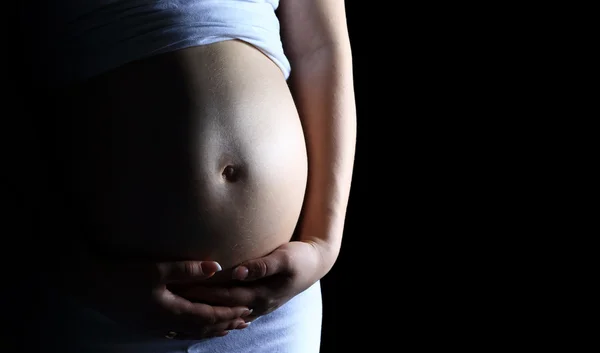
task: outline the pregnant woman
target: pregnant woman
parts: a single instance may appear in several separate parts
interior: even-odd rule
[[[39,76],[51,88],[56,109],[50,124],[57,138],[47,152],[63,206],[62,219],[54,218],[66,235],[76,233],[77,242],[64,238],[64,254],[47,282],[47,303],[41,326],[49,329],[40,334],[46,348],[67,352],[269,352],[304,353],[319,352],[321,305],[319,281],[333,267],[339,253],[352,174],[356,131],[351,55],[343,0],[163,0],[48,1],[45,55],[39,56]]]

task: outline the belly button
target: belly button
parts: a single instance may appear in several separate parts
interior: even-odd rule
[[[226,166],[222,173],[222,175],[226,181],[231,182],[235,182],[239,180],[240,175],[240,171],[236,168],[230,165]]]

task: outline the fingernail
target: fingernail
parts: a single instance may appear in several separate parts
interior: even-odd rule
[[[202,262],[201,265],[204,272],[208,274],[208,273],[212,273],[222,271],[222,267],[221,266],[218,262],[212,261],[208,261],[206,262]]]
[[[235,328],[238,329],[243,329],[248,327],[249,325],[249,323],[243,323],[239,325]]]
[[[241,316],[241,317],[245,317],[250,315],[253,311],[253,309],[251,309],[244,311],[244,312]]]
[[[243,266],[237,266],[233,272],[233,279],[243,280],[247,278],[249,273],[249,271],[247,267]]]

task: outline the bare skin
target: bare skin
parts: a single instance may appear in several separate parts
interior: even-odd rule
[[[85,235],[91,235],[96,245],[120,254],[130,262],[146,260],[146,265],[118,277],[130,278],[156,267],[155,261],[188,260],[217,260],[228,269],[213,276],[211,280],[251,280],[252,284],[230,288],[215,286],[198,287],[178,298],[179,309],[168,311],[174,324],[181,309],[195,317],[207,307],[192,309],[190,301],[231,308],[240,317],[232,319],[229,314],[211,315],[199,332],[217,332],[237,327],[245,307],[254,308],[253,316],[266,314],[278,307],[325,275],[334,263],[339,251],[351,175],[355,132],[350,52],[343,14],[343,1],[319,2],[305,0],[288,4],[282,11],[284,43],[294,68],[291,83],[302,126],[287,86],[278,68],[257,50],[238,41],[190,49],[134,63],[78,88],[71,101],[79,103],[68,129],[76,129],[78,137],[66,151],[81,165],[71,173],[71,185],[75,185],[80,218],[86,221]],[[149,282],[130,293],[155,293],[159,288],[160,298],[151,301],[163,308],[172,297],[166,281],[154,286]],[[311,171],[307,177],[304,132],[306,136]],[[197,332],[192,325],[181,328],[182,332]],[[302,206],[303,220],[296,224]],[[113,267],[117,273],[128,267]],[[290,243],[294,229],[298,233]]]
[[[78,102],[69,126],[79,132],[66,152],[73,157],[71,180],[75,188],[76,201],[96,244],[108,250],[154,260],[213,260],[228,268],[247,260],[264,256],[291,239],[301,211],[307,180],[307,156],[303,132],[295,106],[282,72],[269,58],[250,45],[237,41],[226,42],[191,48],[134,63],[89,82],[70,94],[69,102]]]

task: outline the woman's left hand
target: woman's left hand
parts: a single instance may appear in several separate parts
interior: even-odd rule
[[[245,321],[247,322],[267,314],[278,308],[295,296],[307,289],[326,274],[329,269],[324,249],[318,243],[299,241],[293,241],[283,245],[264,257],[244,262],[233,269],[233,283],[220,284],[213,286],[202,286],[201,290],[196,290],[192,287],[177,293],[179,295],[191,301],[207,303],[224,306],[246,306],[254,311]]]

